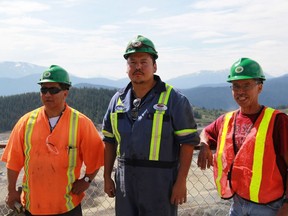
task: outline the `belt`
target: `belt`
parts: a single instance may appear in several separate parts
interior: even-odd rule
[[[143,167],[160,168],[172,168],[177,166],[178,162],[176,161],[156,161],[148,160],[130,159],[126,158],[124,159],[120,159],[119,161],[120,163],[124,163],[126,165],[139,167]]]

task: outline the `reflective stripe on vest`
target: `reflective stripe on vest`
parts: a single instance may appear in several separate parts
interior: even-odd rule
[[[159,159],[160,146],[161,138],[162,133],[163,119],[165,112],[165,110],[156,110],[153,117],[153,121],[150,146],[149,160],[154,160],[158,161]],[[173,87],[167,84],[166,85],[166,91],[162,92],[160,95],[158,102],[158,104],[164,105],[166,106],[168,102],[172,88]]]
[[[23,182],[23,190],[26,191],[26,197],[25,195],[26,201],[26,203],[25,208],[30,209],[30,190],[28,186],[29,178],[29,171],[28,173],[30,157],[31,143],[32,132],[38,115],[40,110],[40,108],[33,110],[29,117],[25,130],[24,141],[24,151],[25,157],[24,166],[24,170],[26,178],[25,182]]]
[[[28,186],[29,179],[29,175],[28,168],[29,170],[30,151],[32,146],[31,139],[36,120],[40,110],[40,107],[32,112],[28,119],[27,124],[25,130],[24,140],[25,152],[24,150],[25,158],[25,162],[24,171],[26,176],[26,180],[23,184],[23,187],[25,187],[26,195],[26,207],[29,211],[30,207],[30,200],[29,196],[30,194],[30,190]],[[72,196],[69,194],[72,188],[72,184],[75,180],[74,169],[76,167],[77,151],[69,151],[69,161],[67,173],[68,183],[66,189],[66,193],[65,197],[66,201],[66,206],[68,211],[72,210],[75,207],[72,201]],[[77,139],[79,112],[76,110],[71,108],[71,112],[69,128],[69,148],[76,149]]]
[[[69,163],[67,171],[67,175],[68,183],[66,187],[66,193],[65,197],[66,201],[66,206],[68,211],[72,210],[75,207],[72,201],[72,197],[70,194],[70,192],[72,188],[73,182],[75,182],[75,177],[74,170],[76,166],[77,158],[77,153],[76,149],[77,141],[77,134],[78,128],[79,112],[76,110],[71,108],[71,112],[69,128],[69,149],[73,149],[69,151]]]
[[[223,172],[223,166],[222,161],[223,151],[226,141],[226,137],[228,128],[228,124],[233,114],[233,112],[230,112],[225,115],[223,130],[221,136],[221,141],[219,146],[219,150],[217,155],[217,159],[218,171],[217,177],[215,180],[216,185],[217,187],[218,193],[222,198],[222,195],[221,190],[222,192],[221,185],[221,180]]]
[[[263,169],[263,158],[265,149],[265,145],[262,144],[265,143],[266,137],[267,136],[258,136],[259,133],[266,134],[267,134],[269,123],[271,118],[274,111],[274,109],[270,108],[266,108],[265,111],[263,118],[259,126],[255,142],[254,153],[254,157],[252,169],[252,173],[253,173],[250,185],[250,195],[251,201],[259,203],[259,194],[262,177]]]

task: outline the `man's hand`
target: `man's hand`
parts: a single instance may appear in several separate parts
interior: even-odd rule
[[[21,191],[13,190],[15,191],[9,191],[6,197],[6,201],[5,199],[6,204],[10,207],[9,208],[13,209],[15,208],[14,205],[16,202],[21,203],[20,199]]]
[[[202,142],[200,145],[200,151],[198,157],[197,165],[202,169],[200,170],[205,170],[207,166],[208,170],[210,167],[211,166],[213,166],[213,155],[208,144]]]
[[[110,178],[106,177],[108,178],[103,178],[105,179],[104,182],[104,191],[108,196],[112,198],[113,197],[115,197],[115,184],[111,177]]]
[[[180,180],[177,179],[177,180],[174,185],[173,185],[171,198],[170,199],[170,203],[176,205],[181,205],[187,201],[187,192],[186,183],[186,179],[182,179]]]
[[[90,184],[89,182],[84,181],[84,178],[80,179],[77,179],[73,184],[71,192],[74,194],[80,195],[78,194],[80,194],[89,188]]]
[[[288,216],[288,203],[284,203],[280,209],[279,210],[277,214],[277,216]]]

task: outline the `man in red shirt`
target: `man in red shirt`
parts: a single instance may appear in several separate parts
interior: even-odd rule
[[[65,102],[68,95],[71,84],[68,73],[62,68],[56,65],[51,65],[42,75],[38,83],[41,87],[40,92],[41,99],[43,106],[28,113],[21,117],[13,129],[1,160],[7,163],[8,189],[8,194],[5,201],[10,208],[14,207],[15,201],[20,203],[26,208],[25,215],[51,215],[82,216],[81,201],[84,196],[84,191],[89,188],[90,183],[96,175],[99,169],[104,163],[104,145],[92,121],[83,114],[72,108]],[[16,184],[20,171],[24,167],[24,176],[22,182],[22,191],[20,199],[20,192],[16,190]],[[83,164],[85,164],[85,175],[80,178],[81,170]]]
[[[197,164],[202,169],[206,169],[213,165],[214,177],[218,193],[222,198],[227,199],[234,198],[230,210],[230,215],[235,216],[245,215],[262,216],[271,216],[275,215],[280,216],[288,215],[288,182],[287,178],[288,158],[288,115],[279,111],[259,104],[258,97],[262,90],[265,77],[259,64],[255,61],[248,58],[242,58],[232,65],[227,81],[231,83],[232,94],[240,109],[223,115],[206,127],[201,134],[201,146]],[[216,146],[216,152],[214,158],[210,149],[211,146]]]

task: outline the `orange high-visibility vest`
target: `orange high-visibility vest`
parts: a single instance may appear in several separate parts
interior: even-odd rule
[[[13,129],[6,147],[1,158],[2,161],[7,162],[7,168],[19,172],[24,167],[21,202],[29,212],[34,215],[58,215],[69,211],[79,205],[85,193],[75,194],[71,192],[72,187],[75,180],[80,178],[83,163],[85,160],[85,173],[89,174],[100,168],[104,162],[104,146],[100,137],[92,121],[84,115],[76,110],[66,105],[66,109],[62,114],[61,118],[52,132],[50,130],[48,119],[45,113],[44,107],[34,110],[21,117]]]
[[[276,157],[273,140],[273,133],[275,117],[280,112],[271,108],[265,107],[260,114],[246,138],[236,156],[234,151],[233,144],[234,123],[235,121],[237,111],[231,112],[225,115],[223,124],[219,134],[216,154],[214,156],[214,178],[219,195],[225,199],[229,199],[236,193],[241,197],[250,201],[263,204],[279,199],[283,196],[284,190],[283,180],[276,162]]]

